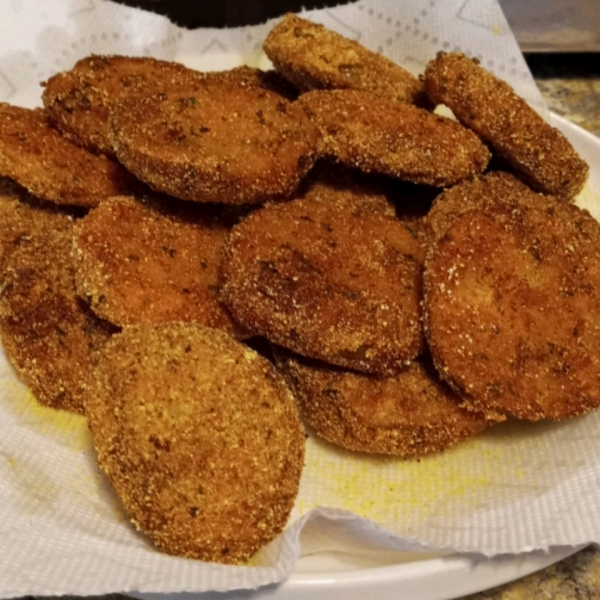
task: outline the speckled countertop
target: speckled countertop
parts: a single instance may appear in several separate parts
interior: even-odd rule
[[[600,137],[600,53],[559,55],[555,54],[527,55],[528,63],[550,110],[574,122]],[[600,547],[594,546],[587,548],[555,565],[517,581],[483,592],[466,597],[460,600],[600,600]]]
[[[550,109],[563,116],[600,137],[600,53],[588,53],[586,54],[552,54],[526,55],[527,61],[539,87]]]

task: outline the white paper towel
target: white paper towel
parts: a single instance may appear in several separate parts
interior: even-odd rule
[[[84,595],[131,591],[162,592],[220,590],[255,587],[286,578],[300,553],[299,534],[308,520],[318,519],[320,535],[304,551],[315,552],[328,546],[327,530],[342,522],[350,540],[387,549],[476,551],[486,555],[600,540],[600,412],[560,423],[505,424],[446,453],[414,461],[376,458],[344,452],[311,437],[299,495],[286,533],[260,552],[248,567],[223,566],[170,557],[159,553],[129,524],[110,485],[98,469],[84,418],[40,408],[15,377],[5,360],[0,362],[0,597],[73,594]],[[7,0],[0,4],[0,100],[31,107],[41,105],[39,83],[89,53],[117,53],[177,60],[199,69],[221,69],[243,64],[267,66],[260,45],[273,23],[241,29],[187,31],[158,16],[100,0]],[[491,0],[364,0],[351,5],[311,12],[304,15],[385,54],[418,74],[439,49],[463,51],[481,59],[483,65],[507,80],[542,114],[546,109],[497,3]]]

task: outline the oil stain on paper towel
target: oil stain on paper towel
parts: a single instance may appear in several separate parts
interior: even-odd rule
[[[15,425],[44,438],[39,444],[50,444],[50,454],[54,457],[54,451],[60,451],[56,456],[72,456],[73,460],[54,459],[50,465],[46,456],[26,448],[36,443],[37,438],[23,444],[17,453],[11,454],[3,452],[5,458],[4,469],[7,479],[18,493],[18,505],[26,514],[33,515],[50,511],[52,507],[66,502],[74,508],[78,505],[94,506],[96,512],[123,520],[123,512],[105,477],[97,468],[93,446],[85,417],[68,412],[56,410],[40,405],[30,391],[10,373],[2,377],[2,391],[3,409],[9,411]]]
[[[380,523],[410,522],[413,518],[424,519],[433,511],[439,514],[450,499],[467,499],[473,490],[495,484],[495,470],[492,465],[499,459],[498,452],[480,452],[476,449],[479,441],[473,440],[441,454],[425,456],[418,460],[382,457],[344,451],[313,437],[308,441],[303,482],[297,507],[301,514],[319,506],[328,506],[347,510]],[[469,457],[474,451],[479,454],[478,467],[474,470],[465,465],[465,457]],[[320,490],[318,496],[313,493],[314,489]]]
[[[554,482],[547,478],[539,482],[534,478],[544,469],[556,470],[556,478],[567,465],[543,465],[557,437],[566,434],[569,423],[524,423],[511,421],[497,426],[440,454],[428,455],[419,459],[404,459],[347,452],[312,436],[308,441],[303,478],[294,516],[299,516],[319,506],[340,508],[370,519],[385,527],[407,533],[420,524],[438,522],[457,514],[467,515],[473,511],[487,508],[498,501],[507,502],[520,498],[523,494],[536,495],[544,492]]]
[[[11,384],[5,382],[5,392],[16,400],[12,405],[15,416],[22,425],[58,442],[70,448],[75,452],[79,452],[91,449],[92,444],[85,417],[65,411],[52,409],[41,405],[28,390],[23,390],[21,384]]]

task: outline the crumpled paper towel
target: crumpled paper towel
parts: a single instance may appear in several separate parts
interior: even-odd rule
[[[305,553],[338,547],[340,535],[327,537],[328,528],[347,531],[345,546],[413,551],[473,551],[490,555],[600,540],[600,412],[559,423],[506,423],[443,454],[409,462],[347,453],[310,437],[300,491],[287,531],[259,553],[247,567],[222,566],[181,559],[158,553],[129,523],[109,483],[98,469],[84,418],[40,408],[0,356],[0,597],[73,594],[90,595],[112,592],[192,592],[252,588],[286,578],[301,552],[300,535],[307,522],[318,520],[319,536],[304,540]],[[244,64],[267,66],[260,44],[273,24],[226,30],[183,30],[159,16],[100,0],[10,0],[0,3],[0,100],[31,107],[41,104],[39,83],[89,53],[118,53],[178,60],[198,69],[219,69]],[[462,50],[511,83],[542,114],[546,109],[497,3],[492,0],[363,0],[351,5],[305,13],[310,18],[357,40],[419,73],[439,49]]]

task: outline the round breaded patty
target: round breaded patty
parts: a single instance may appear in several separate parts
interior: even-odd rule
[[[453,222],[463,213],[476,209],[486,209],[501,203],[509,205],[515,204],[544,207],[552,206],[556,202],[554,198],[542,195],[533,191],[513,175],[500,171],[491,171],[486,174],[458,184],[446,190],[437,197],[427,215],[419,222],[418,231],[418,239],[426,245],[432,244],[443,235]]]
[[[137,97],[159,92],[166,88],[191,87],[201,74],[174,62],[164,61],[146,57],[132,57],[113,55],[93,55],[80,60],[69,70],[55,74],[44,85],[43,100],[46,114],[51,122],[71,141],[99,152],[112,154],[112,146],[110,141],[109,106],[124,97]]]
[[[84,381],[96,352],[109,338],[113,328],[96,317],[76,295],[71,254],[73,223],[71,217],[54,209],[43,206],[31,199],[23,200],[17,195],[0,194],[0,239],[1,249],[0,334],[5,351],[18,376],[31,390],[40,403],[53,408],[82,413]]]
[[[331,91],[315,91],[304,94],[297,101],[322,134],[321,153],[327,157],[352,167],[369,172],[380,173],[411,182],[436,186],[449,186],[480,173],[485,169],[490,157],[489,151],[476,135],[456,122],[411,105],[394,102],[369,92],[354,90],[335,90]]]
[[[269,33],[264,43],[265,52],[276,68],[280,72],[303,92],[315,89],[364,89],[395,101],[410,103],[417,103],[423,100],[423,86],[419,80],[403,68],[381,55],[371,51],[355,41],[344,37],[318,24],[314,23],[289,12]]]
[[[139,184],[121,165],[103,156],[97,156],[69,142],[50,126],[40,109],[32,110],[0,103],[0,175],[12,178],[36,196],[59,204],[89,207],[95,206],[105,197],[131,193]]]
[[[489,413],[510,414],[523,419],[557,419],[582,413],[600,405],[600,356],[597,351],[600,332],[600,226],[588,213],[572,205],[557,203],[544,208],[520,206],[487,208],[486,212],[472,211],[462,215],[428,253],[425,268],[424,321],[431,352],[439,372],[471,406]]]
[[[96,313],[114,324],[121,326],[143,322],[176,321],[192,321],[202,325],[220,328],[232,334],[240,334],[239,329],[223,304],[217,299],[220,253],[230,228],[195,205],[186,211],[169,210],[166,205],[155,202],[142,202],[133,198],[115,197],[104,202],[75,224],[74,241],[77,289],[80,295],[88,300]]]
[[[324,439],[349,450],[407,457],[417,457],[429,453],[442,451],[460,441],[484,430],[488,423],[483,414],[460,408],[459,399],[438,377],[432,365],[415,361],[394,377],[382,378],[346,371],[307,359],[285,355],[279,357],[277,363],[294,392],[302,418]]]
[[[404,226],[394,218],[379,214],[366,215],[361,207],[340,198],[338,202],[306,199],[266,207],[253,213],[233,229],[224,250],[221,297],[238,321],[252,333],[263,335],[272,341],[301,354],[360,371],[393,375],[419,353],[423,342],[420,319],[421,279],[423,251]]]
[[[589,168],[562,133],[547,123],[506,83],[484,69],[477,62],[460,53],[440,53],[427,66],[424,76],[425,89],[434,102],[448,106],[459,120],[474,131],[517,171],[536,190],[567,200],[572,199],[582,188],[588,176]]]
[[[200,81],[207,78],[226,78],[242,84],[278,89],[289,93],[289,86],[282,85],[277,77],[249,67],[240,67],[229,71],[204,73],[187,68],[183,64],[146,57],[136,57],[112,55],[93,55],[80,60],[68,71],[57,73],[44,84],[43,100],[46,114],[52,123],[71,141],[85,147],[108,154],[114,153],[110,137],[109,113],[111,105],[125,98],[142,97],[161,92],[192,91]]]
[[[272,198],[290,196],[316,159],[318,134],[301,110],[275,93],[252,87],[236,85],[224,80],[206,80],[191,94],[161,94],[146,98],[125,100],[117,104],[111,112],[112,138],[118,159],[135,175],[155,189],[186,200],[232,204],[260,203]]]
[[[107,473],[133,523],[164,551],[181,556],[222,563],[242,563],[284,529],[297,494],[304,453],[304,432],[294,400],[282,378],[268,361],[223,332],[190,324],[171,323],[128,326],[108,343],[88,383],[86,411],[100,467]]]

